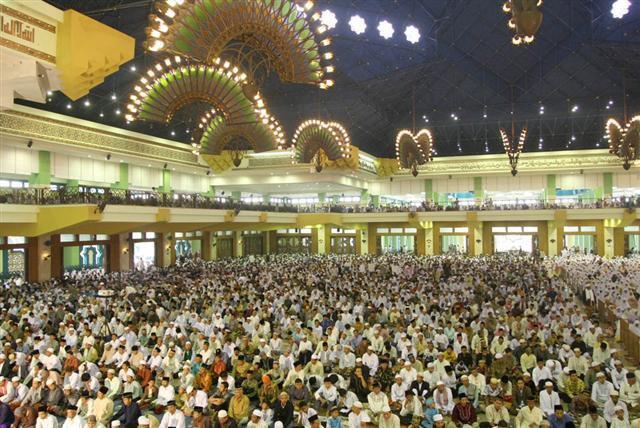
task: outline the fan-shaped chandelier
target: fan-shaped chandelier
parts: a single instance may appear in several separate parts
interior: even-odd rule
[[[291,150],[292,163],[312,163],[317,172],[321,172],[326,165],[331,161],[336,161],[340,159],[347,159],[351,157],[351,149],[350,138],[345,128],[337,122],[326,122],[314,119],[305,121],[298,127],[293,136]]]
[[[331,87],[334,82],[329,76],[334,69],[330,62],[334,54],[330,51],[331,39],[324,36],[328,28],[320,22],[320,13],[314,10],[314,1],[306,1],[302,6],[291,0],[160,0],[155,3],[155,13],[150,15],[145,46],[153,52],[165,51],[190,57],[204,63],[210,63],[214,58],[221,57],[233,60],[250,72],[252,71],[235,56],[239,49],[229,49],[234,45],[246,45],[268,58],[269,67],[275,70],[283,82],[315,84],[323,88]]]
[[[607,121],[606,128],[606,132],[609,143],[609,151],[623,161],[623,168],[628,171],[640,153],[640,115],[632,118],[623,128],[617,120],[611,118]]]
[[[511,175],[516,176],[518,172],[517,167],[518,167],[519,157],[522,152],[524,148],[524,144],[526,140],[528,130],[525,126],[521,132],[516,145],[511,141],[507,133],[504,129],[500,128],[500,133],[503,144],[504,150],[508,157],[511,168]],[[515,141],[515,130],[512,126],[512,132],[511,139]]]
[[[503,5],[503,11],[511,16],[508,22],[508,26],[515,34],[512,39],[513,45],[530,44],[535,40],[535,36],[539,29],[542,23],[543,15],[540,9],[544,0],[507,0]]]
[[[198,155],[221,155],[224,150],[230,151],[235,168],[239,166],[247,151],[252,150],[257,153],[278,149],[282,150],[286,142],[284,131],[278,121],[272,116],[260,110],[256,110],[256,121],[238,124],[230,123],[222,116],[207,112],[198,125],[198,130],[193,133],[195,138],[199,139],[199,143],[194,143],[195,151]]]
[[[222,61],[217,57],[211,65],[189,64],[178,55],[172,58],[168,57],[149,68],[134,87],[134,93],[130,94],[126,117],[127,121],[142,120],[169,123],[177,112],[190,104],[203,103],[211,107],[218,114],[223,116],[232,123],[240,123],[255,120],[255,108],[266,111],[261,96],[248,82],[247,75],[227,61]]]
[[[433,160],[433,154],[434,142],[431,132],[427,129],[422,129],[415,134],[408,130],[403,130],[398,133],[396,137],[396,156],[400,168],[405,169],[410,169],[413,176],[416,177],[418,174],[418,166],[423,165]]]

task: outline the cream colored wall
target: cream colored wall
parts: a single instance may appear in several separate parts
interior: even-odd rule
[[[36,150],[26,148],[26,142],[24,149],[18,147],[2,144],[2,138],[0,138],[0,174],[23,175],[28,176],[32,173],[37,173],[39,164],[38,151]]]

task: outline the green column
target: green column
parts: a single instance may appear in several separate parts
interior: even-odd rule
[[[241,200],[241,192],[239,191],[233,191],[231,194],[232,200],[235,202],[240,202]]]
[[[115,189],[125,190],[129,188],[129,169],[127,163],[119,163],[119,180],[111,186]]]
[[[362,189],[361,191],[360,200],[360,204],[363,205],[368,205],[370,197],[369,198],[369,193],[368,189]]]
[[[208,191],[202,193],[202,196],[207,197],[215,197],[216,191],[215,186],[211,185],[210,184]]]
[[[271,198],[270,194],[263,194],[263,203],[268,204],[272,203],[271,202]]]
[[[604,197],[607,198],[611,198],[613,195],[613,173],[609,172],[605,172],[607,173],[603,173],[603,189]]]
[[[163,172],[162,177],[163,181],[162,186],[158,189],[162,193],[170,193],[171,191],[171,171],[167,169],[164,169]]]
[[[378,195],[372,195],[371,198],[371,202],[374,207],[378,208],[380,205],[380,196]]]
[[[556,175],[552,174],[546,176],[546,180],[545,197],[547,201],[555,201],[556,197]]]
[[[340,202],[340,195],[333,195],[332,198],[332,203],[336,205],[338,205]]]
[[[433,183],[432,179],[425,179],[424,182],[424,187],[425,197],[424,199],[429,201],[433,201],[434,199],[433,187]]]
[[[476,200],[483,200],[484,198],[484,188],[483,181],[482,177],[474,177],[474,196]]]
[[[38,173],[32,173],[29,179],[29,185],[32,187],[44,187],[48,186],[51,182],[51,156],[49,151],[38,151]]]
[[[319,203],[323,203],[322,204],[326,202],[326,193],[322,192],[323,193],[318,193],[318,195]]]

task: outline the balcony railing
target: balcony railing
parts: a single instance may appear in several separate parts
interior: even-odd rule
[[[114,205],[126,205],[160,207],[212,209],[301,213],[360,213],[405,212],[470,211],[542,210],[570,209],[635,208],[640,206],[640,197],[628,197],[597,199],[553,200],[512,200],[452,201],[447,204],[438,204],[428,201],[417,204],[388,203],[377,207],[373,205],[321,203],[298,205],[287,203],[254,203],[233,201],[231,198],[219,196],[213,197],[199,194],[166,193],[154,191],[144,191],[98,188],[82,191],[64,188],[58,189],[22,188],[20,189],[0,189],[0,204],[43,205],[94,204],[99,206]]]

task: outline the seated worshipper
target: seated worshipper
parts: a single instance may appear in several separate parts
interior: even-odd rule
[[[436,408],[444,415],[450,415],[455,405],[452,394],[451,390],[445,386],[444,382],[440,381],[436,383],[436,387],[433,393],[433,399],[435,403]]]
[[[338,402],[336,406],[340,411],[342,415],[347,415],[350,413],[354,403],[359,402],[359,400],[355,393],[341,387],[338,391]]]
[[[631,426],[628,419],[628,415],[625,414],[625,408],[619,405],[614,407],[614,415],[611,421],[610,428],[630,428]]]
[[[244,394],[244,390],[242,385],[236,387],[233,397],[229,400],[228,411],[229,416],[236,421],[239,425],[244,425],[248,422],[250,413],[250,401],[248,397]]]
[[[496,426],[505,427],[509,426],[510,416],[508,411],[499,397],[493,403],[486,407],[485,414],[487,422],[480,423],[480,427],[494,427]]]
[[[356,367],[350,377],[350,383],[349,381],[350,388],[357,396],[359,400],[365,400],[369,392],[368,380],[363,373],[362,367]],[[379,377],[392,372],[383,364],[378,372]]]
[[[543,411],[536,405],[536,400],[534,396],[529,396],[527,399],[527,405],[521,408],[518,412],[515,422],[515,428],[528,428],[534,426],[539,426],[545,418]]]
[[[561,405],[561,402],[558,393],[553,390],[554,386],[552,382],[547,381],[544,385],[544,389],[539,393],[539,401],[541,409],[547,417],[554,413],[556,405]]]
[[[556,405],[554,409],[554,413],[547,418],[552,428],[571,428],[575,427],[573,418],[569,414],[565,413],[562,405]]]
[[[430,391],[430,387],[428,383],[424,379],[424,374],[421,370],[417,375],[417,379],[411,383],[410,388],[413,392],[416,397],[423,402],[429,395]]]
[[[15,421],[15,417],[13,412],[9,405],[4,402],[0,402],[0,428],[10,428]]]
[[[110,421],[113,414],[114,408],[114,401],[107,397],[108,388],[106,386],[102,386],[99,390],[96,398],[93,402],[93,410],[92,415],[96,416],[97,423],[107,427]]]
[[[351,411],[348,416],[348,427],[358,427],[362,425],[363,419],[367,414],[365,410],[363,410],[363,406],[361,402],[356,401],[351,408]]]
[[[502,388],[500,382],[496,377],[492,377],[489,382],[486,386],[483,392],[483,401],[485,406],[487,406],[497,399],[497,398],[501,398],[502,394]]]
[[[407,389],[407,385],[401,375],[397,375],[395,383],[391,387],[391,391],[389,403],[390,407],[395,411],[399,410],[405,398],[405,393]]]
[[[45,405],[40,405],[36,407],[37,417],[35,425],[35,428],[58,428],[59,426],[57,419],[54,415],[49,413]]]
[[[159,426],[159,428],[185,428],[185,417],[182,411],[177,408],[175,401],[171,400],[166,404],[166,411],[163,416]]]
[[[113,415],[112,420],[118,420],[121,426],[125,428],[136,428],[138,419],[142,414],[140,409],[137,403],[133,401],[133,397],[131,393],[123,393],[122,398],[123,406]]]
[[[268,426],[264,420],[262,418],[262,413],[259,409],[255,409],[252,413],[249,421],[247,424],[247,428],[268,428]]]
[[[294,407],[292,403],[289,399],[289,395],[285,392],[281,392],[278,401],[274,404],[273,409],[273,423],[281,423],[285,427],[289,427],[294,421]]]
[[[598,414],[598,408],[595,406],[591,406],[588,411],[588,415],[582,418],[580,428],[606,428],[607,424],[604,418]]]
[[[228,410],[228,404],[233,395],[228,389],[228,382],[223,382],[219,384],[217,390],[210,396],[208,401],[213,411],[216,412],[220,410]]]
[[[162,379],[161,384],[158,388],[157,397],[152,403],[154,407],[154,411],[156,414],[160,414],[164,413],[165,408],[169,401],[175,401],[175,395],[176,397],[174,386],[170,382],[171,378],[165,375]]]
[[[410,390],[405,391],[405,399],[402,401],[399,414],[400,418],[400,422],[402,426],[417,426],[419,425],[423,415],[422,404],[420,400],[414,395],[413,391],[409,389]]]
[[[626,374],[626,381],[621,384],[619,392],[620,396],[620,400],[624,402],[627,406],[630,413],[640,416],[640,384],[637,379],[635,373],[630,372]]]
[[[271,406],[278,398],[279,392],[278,387],[271,379],[269,375],[266,374],[262,376],[262,384],[260,388],[258,393],[258,397],[260,402],[267,401]]]
[[[367,400],[369,406],[369,410],[374,416],[375,419],[383,412],[382,408],[389,407],[389,401],[387,395],[381,391],[381,385],[375,381],[372,385],[372,392],[368,393]]]
[[[613,384],[606,380],[606,376],[603,372],[599,372],[596,376],[597,381],[592,385],[591,398],[597,405],[599,408],[603,408],[605,404],[609,399],[611,395],[615,390]]]
[[[298,413],[297,421],[297,425],[301,425],[305,428],[309,428],[310,424],[310,419],[317,416],[317,413],[315,409],[311,408],[307,402],[301,402]]]
[[[623,410],[625,417],[624,419],[628,421],[629,420],[628,411],[626,404],[619,399],[619,393],[615,390],[611,392],[610,397],[605,404],[603,408],[603,416],[609,425],[613,420],[616,416],[616,408],[619,407]]]
[[[204,409],[200,407],[196,406],[193,410],[191,424],[192,428],[212,428],[211,417],[204,415]]]
[[[342,428],[343,426],[342,418],[340,414],[340,409],[336,407],[334,407],[330,412],[329,416],[326,421],[326,427],[329,428]]]
[[[220,410],[217,415],[217,420],[214,426],[216,428],[238,428],[239,425],[237,423],[233,418],[231,418],[225,410]]]
[[[54,414],[62,414],[63,410],[62,408],[63,400],[64,395],[62,390],[56,383],[53,379],[48,379],[46,382],[46,389],[44,390],[42,403],[47,407],[47,412]]]
[[[316,404],[319,409],[324,409],[328,410],[336,405],[338,401],[338,393],[337,389],[333,384],[330,377],[325,377],[322,386],[318,389],[314,395],[316,400]]]
[[[391,412],[391,409],[388,405],[382,408],[382,413],[379,419],[378,428],[401,428],[400,420],[399,416],[396,415]]]
[[[308,387],[303,383],[302,379],[295,379],[294,385],[287,390],[289,397],[293,403],[294,407],[298,407],[300,401],[310,401],[312,398],[311,392],[310,392]]]
[[[454,406],[451,417],[452,422],[454,423],[456,427],[461,428],[466,425],[471,426],[477,422],[477,417],[476,412],[474,408],[470,402],[466,394],[460,394],[458,403]]]
[[[65,420],[62,425],[62,428],[85,428],[85,422],[83,418],[79,415],[77,411],[77,407],[73,405],[69,405],[66,410],[66,416]],[[137,422],[135,426],[137,428]]]

